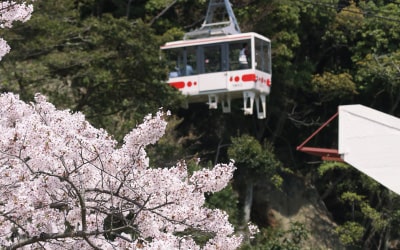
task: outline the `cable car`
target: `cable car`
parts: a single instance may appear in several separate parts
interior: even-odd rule
[[[228,0],[210,0],[205,20],[200,29],[186,33],[183,40],[165,43],[161,48],[169,64],[169,75],[168,84],[180,90],[182,94],[187,95],[189,103],[206,102],[210,109],[217,109],[220,102],[224,113],[231,113],[231,100],[243,98],[243,110],[245,115],[252,115],[256,103],[257,116],[260,120],[266,118],[266,96],[270,93],[271,83],[271,43],[268,38],[253,32],[241,33],[230,4]],[[216,20],[216,16],[222,16],[224,20]]]

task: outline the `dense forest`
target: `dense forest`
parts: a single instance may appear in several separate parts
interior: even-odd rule
[[[204,167],[234,159],[237,167],[232,184],[220,193],[207,197],[209,206],[222,208],[229,213],[231,221],[239,233],[250,220],[261,228],[259,233],[243,245],[244,249],[400,249],[400,197],[345,163],[329,162],[296,151],[297,146],[336,112],[339,105],[350,104],[361,104],[395,116],[400,117],[400,0],[232,0],[231,3],[242,32],[256,32],[272,40],[272,89],[267,101],[267,118],[260,120],[255,116],[244,116],[239,103],[233,102],[232,113],[224,114],[219,110],[210,110],[204,103],[192,104],[185,108],[185,97],[165,83],[167,79],[167,65],[160,57],[160,46],[166,42],[182,39],[184,33],[200,26],[204,19],[208,0],[36,0],[31,20],[0,31],[13,50],[0,63],[0,88],[2,92],[18,93],[23,100],[31,101],[37,92],[44,94],[58,107],[83,112],[95,127],[104,128],[119,140],[149,113],[156,113],[159,107],[172,112],[167,133],[157,145],[147,148],[153,166],[170,167],[183,158],[193,169],[198,168],[197,161]],[[337,147],[337,124],[333,123],[311,141],[310,145],[333,148]]]

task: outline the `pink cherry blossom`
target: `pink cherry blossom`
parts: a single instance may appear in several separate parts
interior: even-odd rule
[[[203,169],[188,175],[186,163],[181,161],[171,168],[157,168],[150,166],[145,146],[156,143],[164,134],[166,126],[165,113],[160,110],[155,116],[150,115],[126,136],[122,147],[104,130],[96,128],[89,124],[82,113],[73,113],[68,110],[58,110],[41,95],[37,94],[33,103],[25,103],[12,93],[5,93],[0,96],[0,248],[90,249],[235,249],[241,244],[241,237],[234,234],[233,226],[228,222],[228,215],[223,211],[216,209],[210,209],[205,206],[205,193],[216,192],[225,187],[231,179],[235,168],[232,164],[219,164],[211,169]],[[192,234],[202,234],[208,241],[203,245],[199,245]]]
[[[33,11],[33,4],[20,3],[13,1],[2,1],[0,4],[0,28],[8,28],[12,27],[12,23],[15,21],[19,21],[24,22],[30,19],[31,15]],[[0,61],[2,57],[10,51],[10,47],[4,39],[0,37]]]

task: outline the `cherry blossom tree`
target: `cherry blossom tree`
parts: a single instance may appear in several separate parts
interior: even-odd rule
[[[145,151],[146,145],[156,143],[166,129],[165,113],[160,111],[154,116],[149,116],[126,136],[122,146],[118,146],[116,141],[104,130],[95,128],[86,121],[83,114],[58,110],[41,95],[37,93],[34,103],[23,103],[16,94],[6,93],[0,96],[0,248],[13,249],[22,247],[50,249],[61,248],[80,249],[235,249],[241,244],[241,237],[235,235],[226,213],[222,210],[205,208],[205,193],[216,192],[225,187],[231,179],[235,168],[232,164],[220,164],[211,169],[204,169],[189,175],[184,161],[171,168],[151,168]]]
[[[12,27],[12,23],[15,21],[20,21],[24,22],[30,19],[33,8],[32,4],[28,4],[25,2],[11,1],[7,0],[5,1],[0,1],[0,28],[8,28]],[[10,48],[6,41],[2,38],[0,38],[0,61],[2,57],[10,51]]]
[[[241,244],[242,236],[236,236],[225,212],[218,209],[210,209],[205,206],[205,193],[217,192],[226,186],[232,177],[235,169],[232,163],[216,165],[213,169],[204,169],[188,175],[186,163],[182,161],[172,168],[151,168],[145,150],[147,145],[156,143],[166,130],[165,114],[160,110],[155,117],[149,116],[126,136],[121,147],[105,130],[93,128],[81,113],[72,113],[68,110],[59,111],[41,95],[37,93],[34,103],[25,103],[12,93],[5,93],[0,95],[0,249],[56,249],[60,248],[75,249],[235,249]],[[10,28],[13,21],[27,21],[33,9],[29,4],[12,1],[0,1],[0,28]],[[0,38],[0,60],[11,49],[4,40]]]

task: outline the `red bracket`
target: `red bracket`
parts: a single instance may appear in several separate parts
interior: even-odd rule
[[[343,162],[338,152],[338,149],[319,148],[313,147],[305,147],[303,146],[307,143],[317,134],[333,120],[338,116],[338,112],[335,114],[330,118],[323,124],[310,136],[301,144],[297,147],[297,150],[303,152],[321,157],[323,159],[321,160],[332,161],[336,161]]]

